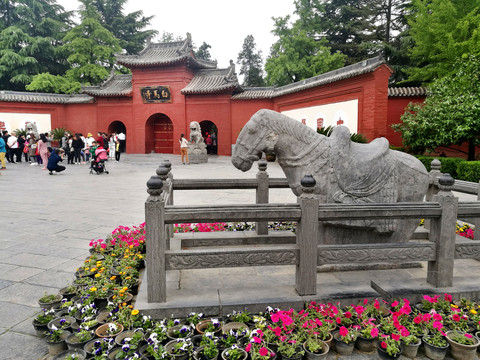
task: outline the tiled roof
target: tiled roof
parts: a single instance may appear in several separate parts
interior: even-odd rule
[[[119,75],[111,74],[109,78],[100,86],[94,86],[82,87],[82,93],[84,93],[95,96],[130,96],[132,93],[132,74],[124,75]]]
[[[427,96],[427,88],[425,87],[392,87],[388,88],[388,96],[391,97],[423,97]]]
[[[163,66],[172,65],[185,62],[192,68],[206,69],[209,68],[213,69],[217,66],[216,62],[195,59],[193,55],[193,49],[191,37],[188,32],[186,39],[182,41],[163,43],[148,43],[146,47],[137,55],[117,55],[117,63],[121,64],[127,67]]]
[[[71,95],[63,94],[38,93],[28,92],[4,91],[0,91],[0,102],[14,102],[43,103],[66,104],[94,103],[94,98],[88,95],[78,94]]]
[[[275,88],[273,87],[245,87],[243,92],[239,93],[236,94],[232,96],[232,99],[239,100],[265,99],[272,99],[275,95]]]
[[[267,99],[281,96],[305,90],[311,88],[335,82],[341,80],[372,72],[380,66],[386,63],[382,57],[377,57],[366,60],[335,70],[313,77],[280,87],[269,90],[258,91],[254,88],[245,90],[251,94],[240,93],[233,96],[232,99],[238,100],[243,99]]]
[[[235,73],[235,65],[231,62],[230,67],[225,69],[207,69],[195,71],[195,75],[191,82],[183,89],[181,91],[182,94],[203,94],[233,91],[241,88],[240,87],[237,77]]]

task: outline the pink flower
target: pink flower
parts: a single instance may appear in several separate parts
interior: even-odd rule
[[[400,332],[402,337],[406,337],[410,335],[410,332],[404,327]]]
[[[385,349],[387,348],[387,343],[384,341],[381,342],[381,347]]]
[[[433,319],[437,321],[442,321],[443,319],[442,315],[437,313],[433,314]]]
[[[378,309],[376,310],[380,309],[380,305],[379,304],[378,299],[375,299],[374,305],[375,309]]]
[[[391,336],[393,340],[398,341],[400,340],[400,335],[393,333]]]
[[[352,316],[351,312],[347,311],[346,313],[345,311],[345,317],[347,318],[351,318]]]
[[[343,325],[340,329],[340,331],[339,331],[341,336],[347,336],[348,334],[348,329],[344,326]]]
[[[269,353],[267,348],[263,347],[259,349],[259,353],[261,356],[265,356],[269,354],[267,353]]]
[[[422,317],[421,315],[417,315],[414,319],[414,323],[416,324],[420,324],[422,321]]]
[[[336,319],[336,323],[339,324],[341,324],[342,321],[340,317],[337,317]]]
[[[364,305],[367,305],[368,301],[368,300],[366,297],[363,302]]]
[[[468,333],[465,333],[465,336],[470,339],[472,338],[472,335]]]
[[[444,295],[444,299],[449,302],[452,302],[452,295],[448,294],[445,293]]]
[[[458,314],[454,314],[452,317],[453,320],[457,322],[460,321],[460,316]]]
[[[371,337],[374,338],[378,336],[379,332],[380,331],[376,328],[372,328],[370,332]]]
[[[261,339],[259,337],[255,336],[253,336],[254,342],[257,343],[261,343]]]
[[[245,350],[248,352],[250,352],[252,345],[250,342],[246,347]]]
[[[399,305],[399,302],[398,301],[394,301],[391,305],[393,307],[395,307]]]
[[[435,328],[439,330],[443,328],[443,324],[439,321],[434,321],[432,325]]]
[[[275,323],[279,321],[280,317],[279,319],[279,316],[275,313],[271,315],[271,321]]]

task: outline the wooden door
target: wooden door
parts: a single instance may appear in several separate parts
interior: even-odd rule
[[[170,120],[171,119],[165,118],[161,118],[159,119],[155,119],[154,126],[154,147],[155,153],[173,153],[173,125]]]

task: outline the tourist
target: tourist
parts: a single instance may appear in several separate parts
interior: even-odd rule
[[[180,144],[181,158],[182,163],[185,164],[185,156],[187,164],[189,164],[188,153],[188,142],[183,133],[182,133],[180,138],[179,140]]]
[[[17,139],[18,145],[18,149],[16,153],[16,162],[22,162],[22,155],[25,151],[25,144],[26,142],[25,137],[23,134],[19,134]],[[25,161],[27,161],[26,159]]]
[[[67,151],[67,144],[69,137],[70,136],[68,132],[65,132],[61,139],[61,146],[60,146],[66,153]]]
[[[217,138],[215,133],[213,132],[211,136],[212,140],[212,154],[217,154]]]
[[[80,153],[81,160],[81,164],[82,163],[84,164],[86,160],[85,159],[85,155],[87,146],[86,143],[86,139],[81,132],[80,134],[79,132],[79,136],[81,140],[82,140],[84,145],[83,146]]]
[[[5,158],[6,154],[6,144],[2,137],[0,137],[0,160],[1,166],[0,170],[6,170]]]
[[[32,133],[30,136],[29,140],[28,138],[29,149],[28,151],[29,161],[31,165],[37,165],[36,152],[37,147],[35,135]]]
[[[8,137],[7,144],[7,145],[10,150],[10,161],[11,163],[15,163],[15,156],[17,159],[18,162],[18,154],[17,156],[18,150],[18,140],[16,136],[15,132],[11,132],[13,133]]]
[[[10,156],[10,150],[8,146],[8,139],[10,136],[7,130],[3,130],[5,131],[2,131],[2,139],[4,140],[6,148],[6,157],[7,161],[11,163]]]
[[[93,141],[91,146],[90,146],[89,150],[91,157],[92,161],[95,160],[95,152],[98,146],[98,143],[95,141]]]
[[[115,160],[119,163],[121,151],[121,146],[120,142],[117,137],[116,143],[114,148],[116,149],[114,150],[115,156]]]
[[[86,162],[88,163],[90,159],[91,153],[90,154],[90,149],[95,141],[91,133],[88,133],[85,141],[86,143],[86,151],[85,149],[86,157]]]
[[[112,159],[116,159],[116,147],[117,137],[115,133],[111,133],[108,140],[109,146],[109,158]]]
[[[96,141],[99,147],[100,146],[104,147],[104,140],[102,134],[102,132],[98,132],[97,134],[98,136],[96,140]]]
[[[45,135],[44,133],[40,134],[40,139],[37,144],[38,151],[42,161],[43,166],[42,170],[46,170],[47,168],[48,154],[48,147],[47,145],[48,141]]]
[[[70,135],[67,141],[67,148],[66,152],[67,156],[67,164],[73,164],[74,156],[73,139],[74,139],[73,135]]]
[[[47,167],[50,175],[61,172],[65,170],[65,166],[58,165],[59,162],[63,161],[63,156],[64,158],[65,153],[63,149],[56,149],[50,156],[48,160],[48,163]]]
[[[126,135],[122,132],[124,131],[120,131],[120,132],[117,137],[120,142],[120,151],[122,152],[126,152]]]
[[[212,140],[210,135],[209,134],[205,140],[207,150],[207,154],[211,154],[212,152]]]
[[[47,133],[46,131],[45,135],[47,147],[48,148],[46,149],[51,148],[51,143],[53,140],[53,136],[49,135],[48,131]]]
[[[74,163],[78,165],[79,163],[80,165],[81,157],[81,151],[84,146],[84,144],[82,140],[79,135],[80,134],[75,134],[75,138],[74,136],[72,143],[72,146],[74,150]]]

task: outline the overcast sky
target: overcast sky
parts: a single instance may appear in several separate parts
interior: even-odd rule
[[[275,41],[275,37],[271,33],[273,26],[272,17],[285,16],[289,14],[293,15],[294,8],[294,0],[244,0],[240,1],[220,0],[174,0],[170,1],[140,0],[129,0],[124,10],[124,14],[139,10],[143,10],[145,16],[154,15],[150,28],[157,30],[160,35],[165,31],[184,38],[187,32],[191,33],[194,45],[198,48],[204,41],[211,46],[210,52],[213,59],[218,61],[218,68],[228,67],[230,58],[236,63],[238,54],[242,49],[243,41],[247,35],[254,35],[257,50],[261,50],[264,60],[269,53],[270,47]],[[77,10],[80,3],[75,0],[56,0],[68,10]],[[237,64],[237,74],[239,69]]]

